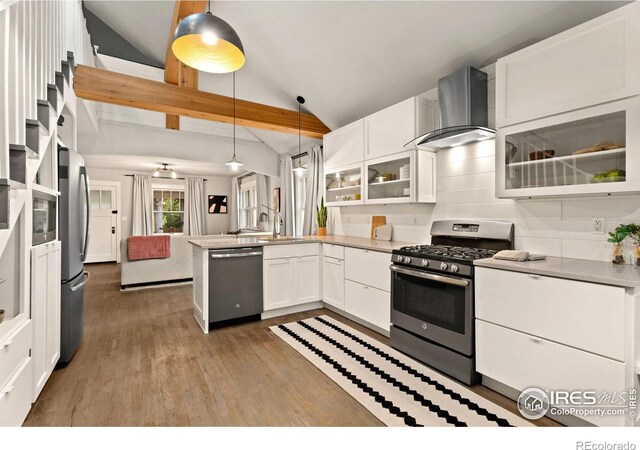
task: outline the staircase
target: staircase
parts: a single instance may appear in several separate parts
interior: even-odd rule
[[[95,65],[90,43],[79,1],[54,0],[50,1],[21,1],[0,1],[0,254],[1,256],[19,217],[25,213],[25,204],[31,200],[31,190],[36,182],[36,175],[48,151],[57,153],[57,121],[65,105],[74,112],[76,99],[73,93],[73,72],[76,60],[72,49],[79,49],[84,63]],[[28,242],[25,252],[30,248],[30,225],[24,221],[25,238]],[[58,187],[54,185],[51,190],[55,193]],[[57,156],[51,161],[57,161]]]

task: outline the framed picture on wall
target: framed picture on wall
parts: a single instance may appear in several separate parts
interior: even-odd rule
[[[228,210],[227,205],[227,195],[208,195],[208,210],[209,214],[227,214]]]
[[[273,189],[272,209],[278,212],[280,212],[281,203],[280,202],[280,189],[279,187]]]

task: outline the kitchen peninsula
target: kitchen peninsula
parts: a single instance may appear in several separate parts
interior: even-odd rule
[[[389,263],[391,251],[409,243],[398,241],[379,241],[363,238],[344,236],[329,236],[281,237],[275,238],[262,236],[252,237],[211,236],[204,238],[190,240],[193,247],[194,290],[193,295],[194,317],[204,332],[208,333],[211,323],[224,323],[242,318],[268,318],[323,307],[327,307],[388,336],[390,301]],[[263,299],[258,306],[258,298]]]

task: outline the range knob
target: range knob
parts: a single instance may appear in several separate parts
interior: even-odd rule
[[[409,257],[405,257],[404,259],[405,263],[411,263],[412,259]]]
[[[447,270],[448,266],[447,263],[443,262],[442,261],[440,268],[442,270]]]
[[[424,267],[427,267],[429,265],[429,261],[427,259],[423,259],[421,264],[423,268]]]
[[[459,268],[457,265],[453,264],[451,267],[450,271],[454,273],[458,272]]]
[[[398,256],[397,259],[398,262],[403,262],[404,259],[403,256]]]

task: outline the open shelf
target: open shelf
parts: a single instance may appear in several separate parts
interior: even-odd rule
[[[361,189],[361,185],[356,185],[354,186],[348,186],[344,187],[332,188],[327,189],[328,192],[341,191],[355,190],[359,190]]]
[[[403,183],[409,183],[410,179],[408,178],[406,179],[402,179],[386,181],[378,182],[374,182],[369,184],[370,187],[375,186],[391,185]]]
[[[514,167],[532,165],[536,165],[554,162],[567,162],[583,160],[595,160],[608,157],[617,154],[621,154],[626,152],[626,148],[617,148],[619,149],[604,150],[596,152],[574,155],[569,155],[535,160],[515,162],[507,164],[508,168]]]

